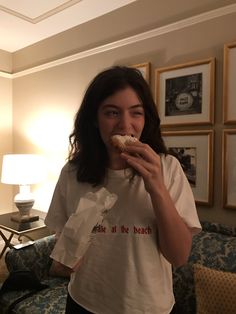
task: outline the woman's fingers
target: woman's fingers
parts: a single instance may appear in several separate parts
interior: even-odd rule
[[[141,143],[142,142],[135,142],[137,143],[128,144],[125,151],[127,153],[134,156],[138,156],[149,162],[154,162],[157,157],[159,157],[151,148],[149,145]]]
[[[122,154],[124,158],[125,158],[127,163],[139,173],[144,178],[148,176],[151,172],[151,171],[150,167],[141,160],[141,158],[140,157],[138,161],[136,156],[136,159],[129,155]]]
[[[141,175],[146,176],[150,175],[151,174],[152,176],[156,174],[157,175],[158,175],[160,167],[160,157],[157,155],[151,158],[150,155],[148,158],[146,152],[145,155],[146,157],[140,154],[130,154],[126,152],[125,152],[121,154],[121,157],[125,159],[127,163],[138,171]]]

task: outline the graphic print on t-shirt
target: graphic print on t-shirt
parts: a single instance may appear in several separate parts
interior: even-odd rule
[[[109,228],[101,224],[95,226],[92,232],[95,233],[114,233],[129,234],[131,233],[136,234],[149,235],[153,233],[152,229],[148,224],[147,226],[133,225],[132,227],[124,225],[118,226],[119,225],[114,225]]]

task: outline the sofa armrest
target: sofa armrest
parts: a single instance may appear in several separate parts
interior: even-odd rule
[[[200,264],[206,267],[229,272],[236,272],[236,262],[235,264],[236,256],[236,228],[222,225],[218,223],[202,222],[203,231],[193,236],[191,253],[187,264],[183,266],[173,270],[173,280],[175,297],[178,311],[177,313],[191,314],[196,313],[196,305],[195,288],[193,264]]]
[[[8,251],[5,258],[6,265],[9,271],[22,270],[32,270],[37,276],[40,279],[44,278],[48,276],[48,272],[52,262],[52,260],[50,257],[51,252],[55,244],[56,240],[54,235],[50,235],[41,239],[36,240],[33,245],[17,250],[13,248]]]

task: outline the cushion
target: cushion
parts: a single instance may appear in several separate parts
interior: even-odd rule
[[[9,272],[20,270],[30,270],[34,272],[40,280],[48,276],[48,271],[51,264],[50,254],[55,244],[55,235],[51,235],[37,240],[36,239],[33,245],[17,250],[13,248],[7,251],[5,258],[6,265]]]
[[[199,264],[194,264],[194,277],[196,298],[197,308],[197,314],[236,314],[236,273],[233,273],[224,271],[216,270],[203,266]]]

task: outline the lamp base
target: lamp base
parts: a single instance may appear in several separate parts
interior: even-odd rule
[[[22,215],[19,213],[15,214],[14,213],[11,217],[11,220],[17,222],[23,223],[27,222],[31,222],[39,220],[39,216],[37,215],[27,214],[29,215]]]
[[[15,198],[15,204],[19,211],[19,213],[15,214],[14,213],[11,217],[11,220],[22,223],[26,222],[30,222],[37,221],[39,218],[39,216],[31,214],[30,212],[34,204],[34,200],[33,199],[23,200],[16,200],[16,196]]]
[[[34,204],[34,200],[33,199],[23,200],[16,200],[16,196],[14,201],[15,203],[15,204],[18,209],[21,216],[28,216],[30,215],[30,211],[32,208]]]

